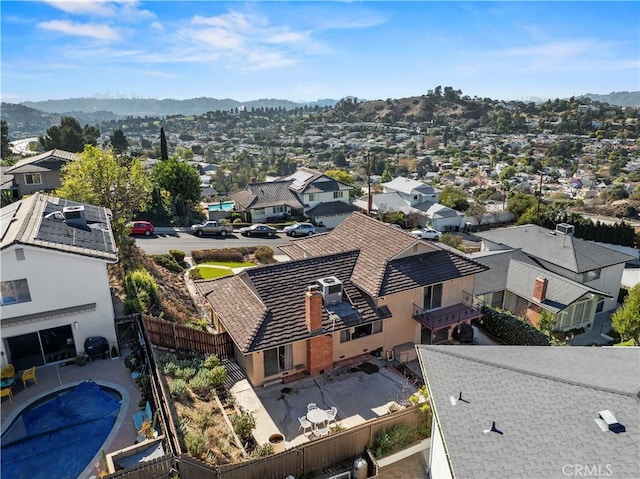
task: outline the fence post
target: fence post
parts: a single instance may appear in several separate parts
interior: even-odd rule
[[[177,345],[176,328],[176,323],[172,323],[173,337],[174,350],[176,350],[178,349]]]

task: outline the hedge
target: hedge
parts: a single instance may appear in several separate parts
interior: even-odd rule
[[[544,334],[528,323],[506,311],[494,309],[488,306],[482,306],[483,319],[483,323],[482,327],[488,334],[509,345],[523,345],[546,346],[550,345],[548,337]]]
[[[156,255],[151,255],[152,259],[159,265],[162,266],[172,272],[179,273],[184,270],[183,266],[177,262],[175,257],[171,254],[160,254]]]
[[[242,262],[245,255],[252,254],[256,249],[256,247],[242,247],[238,248],[227,248],[219,249],[197,250],[191,251],[191,256],[195,264],[210,261],[231,261]]]

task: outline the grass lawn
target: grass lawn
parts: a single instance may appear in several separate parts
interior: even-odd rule
[[[231,269],[215,268],[208,268],[197,268],[202,276],[203,279],[212,279],[232,275],[233,273]]]
[[[255,263],[247,262],[236,262],[228,261],[230,262],[218,261],[211,261],[207,262],[200,263],[198,264],[207,265],[222,266],[230,268],[246,267],[255,266]]]

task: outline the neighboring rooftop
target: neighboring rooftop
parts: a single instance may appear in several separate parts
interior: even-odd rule
[[[0,209],[0,250],[15,244],[21,244],[56,250],[98,258],[115,263],[119,257],[111,228],[110,213],[107,209],[47,195],[38,192],[28,197]],[[83,218],[74,221],[66,217],[64,211],[73,211]]]
[[[417,192],[426,195],[436,196],[436,188],[421,181],[403,177],[395,177],[392,181],[380,184],[382,187],[390,189],[406,194],[411,194]]]
[[[496,229],[475,234],[480,238],[487,241],[514,249],[519,249],[526,254],[576,273],[582,273],[617,264],[624,263],[634,258],[630,256],[575,237],[573,234],[545,228],[532,224]]]
[[[640,468],[640,348],[547,347],[491,346],[434,346],[418,345],[417,351],[431,400],[434,414],[439,422],[453,477],[481,479],[567,477],[566,471],[575,473],[575,466],[598,468],[612,477],[637,478]],[[627,430],[619,434],[601,429],[596,421],[602,410],[610,410]],[[493,423],[502,434],[484,431],[490,429]],[[464,401],[451,401],[461,394]]]
[[[293,208],[302,208],[302,205],[294,193],[290,190],[289,186],[291,182],[287,180],[282,181],[251,183],[248,184],[245,190],[232,193],[229,197],[235,201],[240,209],[257,208],[263,208],[276,206],[287,205]]]
[[[54,149],[49,151],[33,156],[20,159],[12,166],[7,171],[8,174],[43,172],[49,171],[52,169],[59,170],[60,163],[65,163],[74,160],[79,154],[66,151],[64,150]]]

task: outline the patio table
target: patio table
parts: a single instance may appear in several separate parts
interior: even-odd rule
[[[14,379],[12,378],[5,378],[0,381],[0,386],[2,389],[13,386],[14,383]]]
[[[308,420],[315,425],[324,423],[328,420],[328,416],[325,410],[319,408],[315,408],[308,411],[307,416]]]

